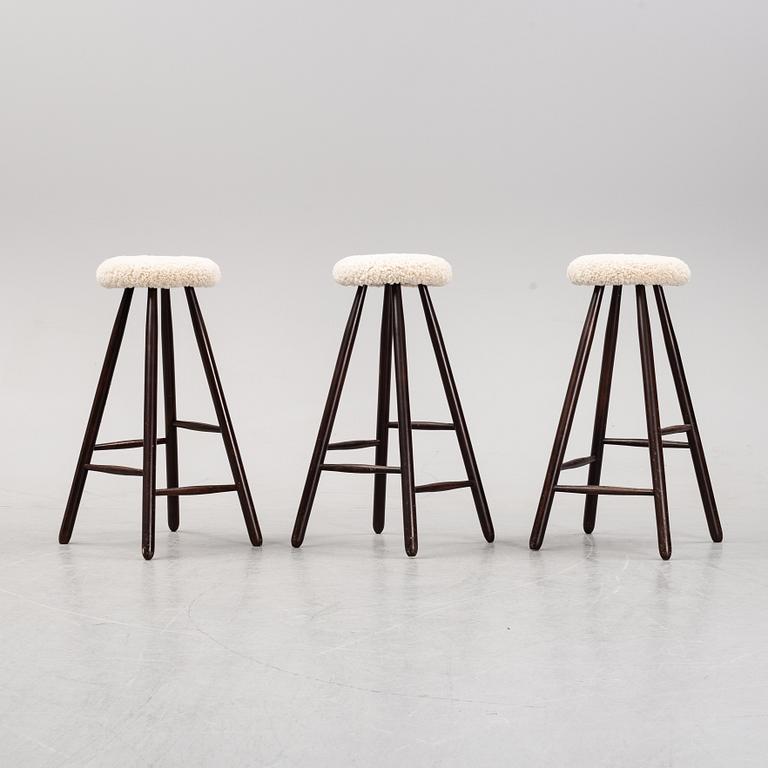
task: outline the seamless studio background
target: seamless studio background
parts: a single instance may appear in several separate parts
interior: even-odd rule
[[[200,293],[268,537],[286,529],[300,490],[352,292],[334,285],[329,272],[335,259],[358,252],[418,251],[442,255],[454,265],[454,283],[434,293],[501,536],[519,535],[530,523],[589,292],[568,285],[564,267],[581,252],[659,252],[688,260],[694,275],[688,288],[668,291],[721,501],[766,481],[759,441],[767,422],[758,404],[767,386],[757,333],[765,327],[766,159],[762,144],[768,117],[764,98],[763,4],[739,2],[725,11],[721,3],[303,3],[5,3],[3,7],[3,226],[2,376],[7,440],[1,442],[5,490],[59,504],[66,491],[119,295],[95,287],[94,268],[108,255],[146,253],[208,255],[222,265],[223,284]],[[379,292],[371,293],[338,429],[372,429],[375,412],[375,346]],[[142,295],[138,295],[128,338],[105,431],[133,435],[140,426]],[[425,418],[444,406],[420,316],[409,314],[415,412]],[[612,422],[635,429],[643,425],[640,380],[630,373],[614,402]],[[208,407],[200,371],[193,368],[180,393],[185,414]],[[625,312],[620,360],[637,365],[634,318]],[[456,446],[441,439],[426,460],[437,472]],[[129,488],[109,477],[106,486],[133,503]],[[466,503],[454,494],[439,497],[440,506]]]
[[[766,203],[768,107],[764,96],[768,10],[763,2],[658,1],[500,2],[112,2],[4,0],[0,7],[0,392],[3,405],[0,465],[6,624],[3,657],[12,659],[35,626],[81,621],[51,645],[31,644],[39,659],[72,658],[69,642],[90,627],[83,614],[143,626],[162,626],[200,594],[183,593],[170,613],[157,617],[138,596],[126,607],[104,586],[72,603],[64,585],[123,578],[127,588],[162,590],[164,569],[186,568],[225,591],[245,589],[225,581],[227,557],[263,557],[265,582],[253,586],[263,611],[278,589],[265,564],[285,578],[296,556],[311,583],[311,553],[331,569],[345,562],[349,572],[310,608],[329,612],[372,557],[394,581],[387,599],[431,611],[455,565],[479,581],[466,588],[507,626],[518,612],[505,601],[506,575],[556,558],[595,559],[580,530],[580,500],[557,498],[544,550],[531,561],[527,541],[590,290],[569,285],[565,266],[583,252],[640,252],[679,256],[692,266],[690,286],[667,290],[727,537],[713,555],[688,456],[667,452],[674,569],[694,568],[678,586],[695,593],[703,561],[734,576],[724,594],[765,593],[766,475]],[[131,478],[90,477],[69,555],[57,548],[56,535],[119,294],[96,287],[94,269],[104,257],[141,253],[210,256],[222,266],[223,281],[200,296],[265,537],[264,552],[251,553],[233,496],[184,500],[178,543],[163,528],[164,505],[159,502],[156,561],[140,561],[140,485]],[[291,553],[288,540],[352,293],[331,281],[331,265],[349,253],[431,252],[453,263],[454,282],[433,292],[498,534],[489,561],[467,491],[419,498],[419,563],[403,562],[398,483],[390,483],[388,528],[382,544],[370,531],[371,478],[323,477],[302,553]],[[426,764],[449,764],[462,750],[442,740],[453,727],[466,745],[479,733],[493,734],[474,758],[492,765],[507,736],[522,748],[523,764],[547,764],[510,721],[544,734],[548,721],[525,711],[524,682],[503,673],[482,714],[473,709],[473,683],[437,668],[401,687],[415,719],[403,724],[396,709],[326,690],[345,675],[323,658],[315,690],[290,690],[296,707],[337,695],[325,732],[336,736],[311,747],[295,740],[241,735],[225,752],[234,763],[298,764],[314,749],[315,764],[385,764],[395,756],[366,750],[388,740],[359,712],[371,707],[400,723],[405,745]],[[7,747],[17,765],[151,764],[165,753],[142,729],[146,717],[171,717],[120,698],[100,721],[69,722],[61,702],[34,694],[41,679],[17,679],[4,668]],[[766,712],[750,682],[766,671],[743,662],[725,696],[744,722],[693,747],[704,721],[672,719],[679,728],[654,737],[671,762],[640,751],[634,764],[721,764],[726,741],[737,742],[745,766],[766,746],[752,726]],[[659,584],[653,513],[647,499],[601,501],[595,544],[609,571],[596,577],[607,591],[630,561],[637,578]],[[340,439],[373,437],[380,291],[371,288],[334,436]],[[140,436],[144,292],[137,292],[101,438],[122,439]],[[633,295],[626,291],[609,428],[614,436],[642,436],[644,421]],[[416,294],[405,295],[414,418],[439,419],[448,414]],[[182,295],[175,295],[180,417],[205,420],[212,414]],[[216,436],[182,435],[182,483],[227,482],[225,454]],[[419,483],[463,477],[456,442],[439,433],[417,436],[415,455]],[[588,452],[604,314],[568,455]],[[607,455],[604,479],[639,486],[650,476],[645,453],[616,448]],[[765,631],[766,602],[756,595],[743,614],[720,613],[696,638],[735,627]],[[286,619],[301,638],[289,662],[259,650],[277,666],[300,670],[317,637],[299,621],[304,610],[282,596]],[[678,424],[679,414],[659,335],[655,336],[663,421]],[[594,715],[613,734],[626,733],[633,712],[614,703]],[[548,756],[588,761],[588,747],[560,733]],[[388,670],[373,682],[348,658],[349,686],[388,688]],[[608,737],[604,764],[631,764],[618,735]],[[187,764],[206,764],[216,734],[182,754]],[[74,682],[55,688],[85,710],[98,706]],[[404,648],[431,635],[409,614],[392,619],[415,631]],[[43,748],[28,739],[41,710],[49,716]],[[717,641],[726,658],[748,658],[755,650]],[[218,671],[251,680],[237,663],[206,660]],[[508,722],[486,732],[492,703]],[[105,732],[135,743],[130,759]],[[148,649],[128,630],[127,647],[138,656]],[[578,681],[551,681],[553,699]],[[363,719],[351,733],[346,727],[346,707]],[[702,676],[722,661],[698,656]],[[702,696],[717,711],[714,692],[681,686]],[[557,598],[567,602],[570,586],[558,583]],[[271,701],[276,720],[292,711]],[[667,694],[644,691],[649,705]],[[135,695],[157,693],[148,680]],[[227,696],[207,690],[209,705]]]

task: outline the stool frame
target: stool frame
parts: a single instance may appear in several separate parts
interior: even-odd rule
[[[661,428],[651,328],[645,285],[635,285],[638,328],[647,430],[647,439],[606,438],[607,420],[618,332],[622,285],[615,285],[612,291],[604,344],[590,456],[565,461],[565,454],[595,332],[605,286],[595,286],[577,351],[530,539],[530,548],[537,551],[542,545],[555,493],[586,494],[582,529],[589,535],[595,529],[598,495],[652,496],[654,500],[659,553],[664,560],[669,559],[672,551],[664,463],[664,449],[688,449],[691,455],[710,535],[714,542],[722,542],[723,534],[703,447],[678,344],[662,285],[653,286],[663,337],[684,424]],[[652,480],[652,488],[632,488],[599,485],[605,445],[648,447]],[[588,485],[559,485],[561,471],[589,465]],[[687,440],[665,440],[666,435],[686,434]]]
[[[155,545],[155,509],[157,496],[167,496],[168,529],[175,532],[179,527],[179,496],[237,492],[251,544],[260,547],[262,536],[207,330],[194,287],[185,287],[185,292],[193,329],[217,418],[217,424],[178,420],[176,410],[175,361],[170,289],[148,288],[145,333],[143,439],[96,443],[125,330],[134,291],[132,287],[124,290],[112,331],[87,425],[59,535],[59,542],[64,545],[70,541],[89,471],[142,477],[142,554],[147,561],[153,557]],[[233,478],[233,484],[179,486],[178,453],[178,429],[221,433]],[[141,448],[143,456],[142,468],[92,463],[94,452]],[[158,359],[158,289],[160,293],[160,315],[164,404],[165,438],[157,435]],[[165,445],[167,488],[156,488],[156,450],[158,445]]]
[[[331,442],[331,436],[366,296],[367,286],[358,286],[344,333],[292,534],[292,545],[299,548],[303,542],[321,474],[325,471],[374,474],[373,513],[373,529],[378,534],[384,530],[387,474],[400,474],[405,549],[408,556],[416,556],[418,549],[416,494],[470,488],[483,534],[488,543],[494,541],[494,530],[476,460],[442,334],[427,286],[418,285],[420,297],[451,417],[451,422],[411,421],[406,341],[401,284],[384,285],[380,342],[376,439]],[[466,480],[416,485],[414,479],[413,430],[438,430],[455,431],[467,476]],[[327,451],[362,449],[375,447],[375,464],[326,463]],[[400,467],[387,465],[390,429],[398,429]],[[392,365],[394,356],[397,421],[390,421]]]

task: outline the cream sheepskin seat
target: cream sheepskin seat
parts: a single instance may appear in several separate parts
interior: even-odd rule
[[[686,284],[690,277],[690,268],[679,258],[651,255],[617,254],[596,254],[578,257],[570,263],[567,273],[571,282],[577,285],[646,285],[677,286]]]
[[[163,289],[187,287],[212,287],[220,281],[221,276],[219,265],[207,258],[182,256],[163,256],[142,255],[138,256],[122,256],[110,258],[101,263],[97,270],[96,276],[99,284],[106,288],[158,288]]]
[[[337,283],[346,286],[380,286],[396,284],[407,286],[443,286],[452,279],[452,270],[450,264],[442,258],[423,254],[376,254],[349,256],[337,262],[333,269],[333,276]]]

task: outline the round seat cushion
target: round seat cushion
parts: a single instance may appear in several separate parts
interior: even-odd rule
[[[347,286],[380,286],[397,284],[409,286],[443,286],[451,280],[452,272],[450,264],[444,258],[423,254],[376,254],[349,256],[337,262],[333,269],[333,277],[339,284]]]
[[[567,274],[571,282],[577,285],[646,285],[677,286],[686,284],[690,277],[690,270],[686,263],[677,258],[654,255],[616,254],[596,254],[580,256],[570,263]]]
[[[101,263],[96,272],[97,282],[104,288],[149,288],[212,287],[220,281],[221,273],[217,264],[208,258],[183,256],[163,256],[141,255],[139,256],[121,256],[110,258]]]

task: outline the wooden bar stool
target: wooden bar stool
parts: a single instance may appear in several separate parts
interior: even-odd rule
[[[210,259],[187,257],[138,256],[107,259],[97,269],[97,280],[103,287],[123,289],[122,298],[109,342],[86,430],[59,535],[59,542],[64,545],[70,541],[88,473],[93,472],[138,476],[143,478],[142,509],[142,554],[147,561],[153,557],[155,540],[155,502],[157,496],[167,496],[168,527],[175,532],[179,526],[179,496],[207,494],[234,491],[238,495],[250,541],[255,546],[261,545],[262,538],[245,472],[195,288],[214,286],[220,279],[220,268]],[[144,375],[144,429],[142,439],[100,443],[96,443],[125,329],[134,288],[147,288],[147,300]],[[216,425],[177,419],[176,407],[175,368],[170,289],[182,287],[185,291],[193,328],[217,417]],[[178,444],[177,433],[179,429],[221,433],[233,477],[233,484],[191,486],[180,486],[178,475]],[[92,463],[93,452],[143,448],[142,467]],[[160,293],[160,304],[164,398],[165,437],[157,438],[158,289]],[[156,446],[165,445],[167,488],[156,488]]]
[[[682,260],[661,256],[602,254],[583,256],[574,260],[568,268],[568,275],[573,284],[595,286],[579,344],[530,540],[530,547],[537,551],[542,544],[555,493],[586,494],[583,524],[584,531],[590,535],[595,527],[598,495],[644,495],[654,498],[659,553],[666,561],[671,555],[671,548],[663,448],[686,449],[690,451],[712,541],[721,542],[723,536],[714,495],[677,340],[673,328],[663,288],[688,283],[691,271]],[[607,419],[617,338],[622,290],[623,285],[635,285],[647,431],[647,439],[606,438]],[[608,285],[613,286],[604,345],[591,452],[589,456],[563,461],[594,335],[604,289]],[[683,424],[662,428],[660,423],[653,346],[646,294],[646,285],[653,287],[664,340],[682,415]],[[604,448],[609,445],[649,448],[652,488],[632,488],[600,485]],[[587,485],[560,485],[559,480],[561,471],[589,466]],[[684,434],[686,440],[666,440],[667,435]]]
[[[296,519],[292,537],[293,547],[300,547],[303,541],[320,477],[322,471],[374,474],[373,530],[380,534],[384,527],[387,474],[400,474],[405,547],[408,556],[415,556],[418,548],[415,494],[470,488],[483,533],[488,543],[494,540],[494,531],[468,431],[443,339],[429,292],[429,286],[444,286],[451,278],[451,266],[442,258],[419,254],[389,254],[347,257],[338,262],[333,269],[334,278],[342,285],[358,287],[346,327]],[[331,443],[331,436],[368,286],[384,286],[380,344],[378,398],[375,439]],[[417,286],[451,415],[451,423],[411,421],[405,332],[401,286]],[[415,485],[412,440],[412,430],[455,430],[467,476],[465,480]],[[326,463],[327,451],[375,448],[375,464]],[[388,466],[387,461],[389,429],[398,429],[400,466]],[[398,421],[390,421],[390,394],[393,346]]]

